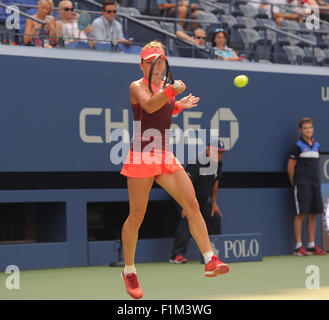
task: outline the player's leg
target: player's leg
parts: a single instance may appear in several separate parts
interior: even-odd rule
[[[166,173],[156,177],[155,181],[169,193],[179,204],[185,211],[187,215],[190,231],[192,235],[196,241],[202,253],[204,252],[211,251],[211,245],[208,236],[206,225],[200,211],[198,202],[195,196],[195,192],[191,181],[184,170],[179,170],[172,174]]]
[[[308,239],[309,243],[314,243],[315,241],[316,222],[317,217],[316,214],[308,214]]]
[[[215,276],[221,273],[225,273],[229,271],[229,267],[225,264],[219,261],[217,256],[213,256],[212,249],[208,234],[206,225],[201,213],[198,202],[196,198],[194,188],[190,179],[184,170],[180,170],[172,174],[167,173],[156,177],[156,182],[168,192],[181,206],[187,214],[189,229],[199,248],[199,249],[205,258],[206,264],[206,276]],[[215,262],[212,258],[217,259]],[[212,270],[214,268],[217,270]],[[207,271],[208,267],[209,271]]]
[[[143,221],[147,206],[149,197],[149,193],[153,184],[154,177],[148,178],[129,178],[128,176],[127,181],[129,201],[129,215],[125,222],[123,226],[122,233],[122,240],[124,252],[124,260],[126,265],[133,265],[138,235],[139,228]]]
[[[127,291],[133,298],[137,299],[141,298],[143,294],[138,282],[134,262],[135,253],[138,237],[138,232],[144,218],[148,201],[150,189],[151,189],[154,179],[153,177],[149,178],[128,178],[127,180],[129,200],[129,215],[124,224],[122,230],[122,240],[124,255],[125,267],[121,275],[125,283]]]
[[[311,208],[311,212],[313,212],[314,213],[308,215],[308,242],[307,248],[306,250],[308,254],[321,255],[326,255],[326,252],[321,249],[320,247],[315,244],[315,239],[317,220],[317,214],[319,214],[323,212],[323,205],[322,200],[321,189],[320,185],[312,185],[311,187],[313,191],[312,196],[313,194],[313,199]]]
[[[296,242],[296,246],[294,251],[294,255],[299,256],[303,256],[307,255],[306,251],[303,246],[302,243],[302,234],[303,224],[305,217],[305,213],[309,209],[306,209],[310,206],[310,202],[308,197],[307,196],[306,188],[302,185],[296,185],[294,188],[294,192],[296,211],[296,215],[294,219],[294,231]]]

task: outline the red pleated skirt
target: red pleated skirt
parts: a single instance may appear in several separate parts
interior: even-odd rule
[[[167,151],[159,152],[138,152],[130,150],[126,160],[121,170],[121,174],[128,177],[139,178],[145,178],[160,175],[164,173],[173,173],[184,168],[172,153]]]

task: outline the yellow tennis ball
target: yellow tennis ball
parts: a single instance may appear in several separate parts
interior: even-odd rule
[[[245,75],[240,75],[234,78],[234,85],[237,87],[242,88],[240,87],[245,87],[248,83],[249,80],[247,76]]]

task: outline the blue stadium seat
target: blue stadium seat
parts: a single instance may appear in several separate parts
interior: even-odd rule
[[[294,30],[294,32],[300,31],[301,29],[300,30],[300,26],[296,21],[286,20],[286,19],[281,21],[281,27],[284,29],[290,29]]]
[[[198,20],[211,21],[209,22],[219,23],[219,21],[216,15],[212,13],[209,12],[209,13],[202,11],[203,12],[198,12],[197,15]],[[206,30],[210,30],[211,29],[211,25],[207,24],[209,23],[204,23],[200,22],[201,27]]]
[[[317,42],[319,47],[322,49],[326,49],[329,48],[329,37],[328,35],[324,35],[326,36],[319,37],[318,42]]]
[[[244,4],[246,5],[240,5],[239,7],[242,12],[243,12],[244,16],[255,18],[268,18],[268,15],[263,11],[258,9],[252,5],[248,4]]]
[[[324,21],[320,23],[320,30],[323,31],[328,32],[329,34],[329,23],[326,23],[326,21]]]
[[[304,50],[306,57],[308,57],[312,58],[313,61],[317,63],[317,65],[322,65],[325,59],[326,59],[326,55],[324,51],[319,48],[315,47],[314,50],[314,61],[313,58],[313,48],[311,47],[305,47]]]
[[[277,27],[276,23],[272,20],[271,19],[257,18],[256,20],[257,26],[254,27],[255,30],[260,30],[266,28],[266,26],[269,26],[277,28]]]
[[[250,17],[237,17],[237,21],[241,24],[244,24],[246,28],[252,29],[256,27],[257,25],[257,21],[254,19]]]
[[[275,45],[276,43],[277,37],[276,32],[273,31],[268,29],[262,29],[264,30],[259,30],[258,33],[259,34],[261,39],[263,42],[268,41],[270,42],[270,45]]]
[[[327,66],[329,66],[329,49],[324,49],[323,52],[325,53],[326,57],[322,62],[322,65]]]
[[[297,46],[283,46],[283,50],[286,52],[288,59],[291,64],[302,64],[303,62],[303,58],[306,56],[304,50],[301,48]]]
[[[304,35],[299,35],[300,37],[304,39],[312,42],[317,43],[317,39],[314,35],[308,34],[302,34]],[[300,41],[295,44],[301,47],[308,47],[311,45],[305,42]]]
[[[256,46],[257,42],[261,39],[257,31],[253,29],[249,29],[245,28],[247,29],[240,29],[239,32],[242,40],[244,44],[244,51],[246,55],[246,59],[250,60],[253,59],[257,59],[256,54]]]
[[[230,28],[234,25],[238,24],[237,18],[231,15],[221,15],[220,19],[219,20],[224,29],[226,29]]]
[[[125,7],[119,6],[117,10],[118,13],[134,16],[139,16],[141,15],[140,11],[136,8],[132,7]]]
[[[175,34],[175,23],[173,22],[169,22],[161,21],[160,24],[161,28],[166,31],[171,33]],[[182,25],[177,24],[176,29],[178,31],[184,31],[182,27],[180,26]]]

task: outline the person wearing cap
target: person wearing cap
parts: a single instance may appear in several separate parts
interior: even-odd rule
[[[228,38],[227,34],[225,33],[224,29],[220,28],[216,28],[212,36],[211,40],[216,58],[219,60],[232,61],[241,61],[241,59],[236,53],[233,49],[229,48],[227,44]]]
[[[206,159],[198,159],[195,164],[190,164],[186,167],[186,171],[192,182],[196,193],[196,197],[200,206],[201,212],[206,223],[209,234],[221,234],[221,221],[222,213],[217,204],[217,194],[219,186],[219,181],[222,175],[222,159],[225,149],[223,141],[217,140],[212,142],[207,146],[206,153],[207,161],[203,161]],[[171,256],[169,262],[179,264],[189,262],[185,257],[190,237],[190,233],[188,227],[188,223],[185,210],[174,204],[181,216],[175,232],[174,242]],[[203,174],[201,168],[209,167],[210,162],[216,163],[215,169],[210,170],[207,174]]]
[[[162,89],[163,88],[162,75],[166,67],[166,58],[163,44],[158,41],[152,41],[143,47],[141,54],[140,68],[143,74],[141,79],[134,81],[130,84],[130,101],[134,116],[134,134],[129,152],[121,171],[127,178],[129,202],[129,214],[122,228],[122,239],[125,267],[121,274],[128,293],[131,297],[138,299],[142,297],[143,293],[138,281],[134,261],[135,253],[138,237],[138,231],[144,219],[150,191],[154,181],[165,190],[183,207],[189,221],[189,228],[206,262],[205,267],[205,276],[212,277],[229,272],[229,267],[218,259],[213,253],[205,222],[202,216],[192,183],[184,169],[171,152],[168,135],[172,119],[172,115],[182,110],[196,107],[200,99],[190,94],[176,101],[175,97],[185,91],[186,86],[180,79]],[[157,56],[158,60],[152,71],[151,79],[149,81],[152,63]]]

